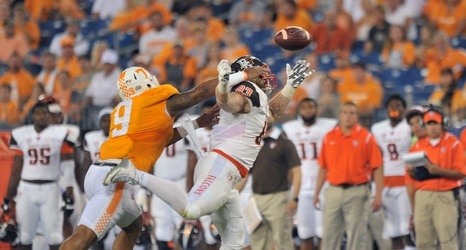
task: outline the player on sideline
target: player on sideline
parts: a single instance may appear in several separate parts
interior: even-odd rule
[[[392,243],[392,249],[404,249],[406,245],[409,235],[409,223],[411,215],[411,208],[405,182],[405,165],[402,159],[402,155],[408,153],[411,145],[411,131],[409,125],[404,118],[406,107],[406,102],[400,95],[391,95],[385,103],[385,107],[388,117],[388,119],[375,123],[371,129],[373,135],[383,154],[384,187],[382,193],[383,210],[384,214],[383,231],[383,238],[390,238]]]
[[[283,124],[283,130],[291,141],[295,144],[301,161],[301,169],[302,175],[298,206],[296,215],[298,235],[301,240],[301,250],[314,249],[314,237],[319,237],[319,246],[323,231],[322,226],[322,212],[313,206],[313,200],[319,167],[317,160],[322,144],[323,137],[336,126],[338,120],[327,118],[317,118],[318,104],[314,99],[306,98],[299,103],[298,110],[298,119],[290,121]]]
[[[100,159],[89,168],[84,181],[86,194],[89,199],[78,226],[70,237],[63,242],[60,249],[67,250],[87,249],[116,225],[122,228],[113,245],[114,250],[120,249],[125,250],[133,248],[142,229],[142,212],[138,206],[132,198],[133,187],[120,183],[113,185],[103,186],[102,181],[111,168],[120,164],[125,164],[129,161],[133,162],[141,171],[149,172],[165,147],[181,138],[180,134],[187,133],[181,129],[173,129],[174,118],[176,114],[214,95],[217,79],[209,80],[198,85],[188,92],[180,93],[171,84],[160,85],[157,79],[142,67],[129,67],[120,74],[117,86],[119,94],[123,101],[118,104],[112,112],[109,138],[101,145]],[[252,80],[268,70],[260,67],[247,69],[244,73]],[[205,125],[211,122],[211,117],[207,114],[196,119],[195,125]]]
[[[139,184],[151,191],[171,206],[184,217],[190,219],[197,219],[201,216],[211,214],[214,223],[221,237],[221,249],[242,249],[244,242],[243,227],[238,192],[233,186],[245,177],[254,162],[261,147],[261,141],[268,123],[274,123],[284,111],[296,89],[306,77],[312,75],[313,71],[308,72],[309,64],[303,60],[298,61],[292,70],[288,64],[286,68],[287,85],[267,103],[267,96],[274,87],[275,75],[269,73],[249,82],[241,71],[254,66],[269,67],[257,58],[250,56],[245,56],[237,59],[230,66],[226,60],[222,60],[218,66],[219,80],[216,90],[217,102],[220,107],[219,123],[213,127],[211,143],[211,150],[200,159],[196,166],[194,177],[194,185],[188,195],[174,183],[135,169],[132,162],[113,168],[103,181],[107,183],[124,181],[134,185]]]

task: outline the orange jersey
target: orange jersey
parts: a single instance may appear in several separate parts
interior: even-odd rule
[[[111,122],[109,139],[102,144],[100,154],[102,160],[109,159],[119,159],[126,158],[130,159],[137,169],[147,172],[151,170],[156,161],[173,136],[173,128],[174,118],[170,116],[165,112],[166,102],[169,97],[179,92],[171,85],[162,85],[146,91],[140,95],[124,101],[117,105],[111,115]]]
[[[431,145],[429,138],[422,139],[415,143],[409,152],[424,151],[429,159],[433,164],[437,164],[441,168],[455,170],[465,175],[466,173],[466,164],[465,164],[463,148],[461,144],[457,138],[451,134],[445,132],[441,137],[440,141],[435,146]],[[417,181],[411,178],[408,172],[406,172],[405,177],[407,183],[412,183],[415,189],[434,191],[447,191],[461,186],[462,182],[462,179],[447,178],[443,177],[429,179],[422,181]]]
[[[463,128],[463,129],[460,135],[460,141],[463,147],[463,149],[465,152],[465,158],[466,156],[466,128]]]

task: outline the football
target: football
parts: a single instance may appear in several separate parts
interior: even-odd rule
[[[274,37],[274,41],[278,44],[277,45],[286,50],[294,51],[303,49],[307,46],[312,42],[312,38],[309,32],[298,26],[289,26],[277,32]]]

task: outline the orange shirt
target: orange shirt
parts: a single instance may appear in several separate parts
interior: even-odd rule
[[[22,34],[24,38],[24,41],[27,41],[25,33],[26,33],[31,37],[31,41],[27,44],[33,49],[37,49],[39,45],[41,35],[40,34],[40,29],[37,23],[36,22],[28,21],[23,28],[18,25],[15,25],[15,33],[18,34]]]
[[[121,29],[125,31],[130,29],[136,27],[137,22],[138,18],[135,16],[135,12],[131,11],[119,11],[115,16],[110,24],[108,28],[111,31],[113,31]]]
[[[12,101],[8,101],[10,102],[4,103],[0,102],[0,122],[5,122],[10,126],[14,126],[18,125],[19,121],[19,109],[16,103]]]
[[[329,71],[328,75],[339,82],[346,79],[351,79],[353,76],[352,68],[350,67],[344,67],[346,68],[337,69],[333,69]]]
[[[415,143],[410,150],[410,152],[424,151],[431,162],[442,168],[456,170],[466,176],[466,165],[465,163],[463,147],[456,137],[449,133],[445,132],[441,137],[440,142],[434,146],[431,145],[429,138],[425,138]],[[416,190],[443,191],[447,191],[461,186],[463,179],[443,178],[444,177],[430,179],[422,181],[418,181],[411,178],[407,171],[405,175],[406,179],[406,182],[413,185]]]
[[[317,5],[317,0],[296,0],[297,6],[300,8],[305,9],[309,11],[314,9]]]
[[[374,78],[370,75],[366,73],[366,80],[364,83],[360,84],[355,81],[353,76],[348,79],[343,79],[340,83],[338,87],[338,91],[340,95],[340,99],[342,103],[350,101],[356,104],[357,108],[362,111],[368,108],[377,108],[381,106],[382,101],[383,91],[380,83]]]
[[[0,48],[9,48],[7,49],[1,49],[0,52],[0,62],[5,63],[7,63],[13,54],[16,53],[23,59],[24,59],[29,49],[29,47],[24,39],[22,35],[16,35],[13,37],[8,39],[3,37],[4,38],[0,38]]]
[[[445,90],[440,88],[438,88],[433,91],[428,100],[428,103],[431,104],[438,106],[442,106],[442,105],[441,101],[445,94]],[[454,91],[451,102],[451,112],[455,112],[461,107],[462,99],[462,95],[461,90],[458,89]]]
[[[437,49],[433,48],[429,48],[425,53],[425,59],[427,71],[428,72],[426,78],[423,80],[427,83],[434,84],[438,84],[440,81],[441,70],[445,68],[450,68],[454,70],[456,79],[459,79],[462,71],[457,71],[458,66],[466,67],[466,54],[451,48],[447,50],[447,52],[442,57],[439,53]]]
[[[57,61],[56,69],[67,71],[69,72],[72,79],[81,75],[82,73],[81,68],[79,62],[79,60],[75,55],[71,60],[67,61],[62,57],[60,57]]]
[[[14,83],[16,83],[17,84],[18,94],[20,105],[27,100],[32,93],[32,89],[33,89],[35,83],[34,79],[30,73],[24,69],[20,69],[20,71],[16,73],[15,73],[8,71],[0,78],[0,83],[8,83],[14,90]]]
[[[217,78],[218,76],[217,66],[215,64],[215,67],[205,67],[201,69],[197,76],[196,83],[196,85],[205,81],[213,78]]]
[[[103,160],[129,158],[138,170],[149,172],[154,164],[173,135],[173,128],[174,118],[169,116],[165,111],[166,102],[169,97],[178,93],[175,87],[168,85],[161,85],[159,87],[147,90],[140,95],[128,100],[122,102],[112,111],[109,139],[103,143],[101,147],[100,158]]]
[[[463,129],[460,135],[460,141],[462,145],[464,150],[466,150],[466,128],[463,128]],[[466,152],[465,153],[466,155]]]
[[[347,136],[342,133],[339,125],[331,131],[324,137],[321,152],[318,158],[319,166],[327,170],[327,180],[331,185],[350,184],[361,184],[369,181],[369,175],[373,169],[383,166],[382,155],[380,150],[374,138],[371,133],[360,125],[356,124],[349,135]]]
[[[30,15],[33,20],[38,20],[45,21],[48,19],[50,11],[53,9],[54,5],[54,0],[25,0],[24,3],[24,7],[25,9]]]
[[[447,34],[450,37],[454,36],[458,34],[461,23],[466,19],[466,6],[460,2],[453,8],[451,12],[448,10],[448,6],[442,1],[439,2],[434,4],[428,15],[429,20],[440,30]]]
[[[226,47],[222,49],[221,54],[221,58],[227,59],[227,60],[231,62],[242,56],[249,55],[251,54],[249,49],[246,45],[242,44],[240,44],[233,48],[230,48]]]
[[[403,66],[408,67],[413,65],[415,61],[416,57],[416,48],[415,46],[412,42],[408,41],[404,41],[406,42],[394,43],[390,50],[388,47],[384,47],[382,53],[382,57],[384,62],[387,62],[392,51],[399,51],[402,56],[403,62]]]
[[[350,51],[352,44],[351,38],[351,34],[345,30],[337,26],[334,30],[329,30],[322,24],[317,26],[315,30],[311,33],[315,44],[317,44],[314,52],[317,54],[329,53],[341,50],[344,51]]]
[[[302,9],[298,9],[296,14],[294,18],[292,19],[287,19],[283,16],[278,16],[275,22],[274,27],[275,32],[277,32],[282,29],[288,26],[299,26],[306,30],[311,34],[314,27],[314,25],[312,19],[308,13],[304,10]]]
[[[171,24],[172,20],[172,16],[170,11],[163,5],[159,3],[154,2],[149,8],[148,6],[144,4],[140,5],[133,10],[133,14],[132,18],[133,18],[140,23],[138,28],[139,32],[141,35],[145,33],[151,29],[151,25],[149,21],[145,20],[154,12],[158,12],[161,13],[163,19],[165,24],[167,25]]]
[[[207,24],[206,31],[207,40],[212,43],[220,42],[225,30],[225,24],[219,19],[212,17],[211,17],[208,22]]]

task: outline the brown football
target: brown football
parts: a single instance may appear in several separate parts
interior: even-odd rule
[[[274,41],[278,44],[277,45],[286,50],[294,51],[303,49],[307,46],[312,42],[312,38],[309,32],[298,26],[289,26],[277,32],[274,37]]]

